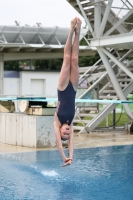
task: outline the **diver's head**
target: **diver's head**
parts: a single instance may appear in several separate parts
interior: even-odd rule
[[[60,128],[60,132],[61,140],[63,140],[64,141],[69,139],[70,133],[70,126],[67,124],[62,124],[62,126]]]

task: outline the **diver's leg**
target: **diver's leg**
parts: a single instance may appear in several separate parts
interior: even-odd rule
[[[79,38],[81,26],[81,22],[82,23],[80,19],[78,18],[77,17],[77,22],[75,30],[75,36],[74,41],[72,47],[71,62],[70,76],[70,80],[75,90],[77,90],[79,79],[79,72],[78,61],[79,45]]]
[[[70,71],[71,55],[72,43],[72,39],[75,27],[75,26],[77,22],[76,18],[74,18],[71,22],[70,30],[69,33],[66,43],[64,50],[64,57],[62,66],[59,78],[58,89],[60,90],[64,90],[67,86],[69,82],[70,78]]]

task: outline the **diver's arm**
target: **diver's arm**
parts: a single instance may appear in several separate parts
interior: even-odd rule
[[[70,128],[70,135],[68,143],[69,151],[69,157],[72,161],[73,157],[73,126],[71,123]]]
[[[60,136],[59,125],[57,117],[57,116],[55,113],[54,120],[54,130],[57,146],[59,151],[64,162],[67,162],[65,161],[69,160],[65,155],[64,150],[62,144],[61,137]]]
[[[66,158],[67,159],[64,152],[62,145],[61,139],[59,133],[59,128],[55,126],[57,125],[55,123],[54,125],[54,129],[56,141],[58,149],[64,162],[65,162]]]
[[[71,164],[72,163],[73,155],[73,127],[74,126],[70,125],[70,135],[68,143],[69,151],[69,157],[67,161],[65,161],[64,165],[61,167],[64,167]]]

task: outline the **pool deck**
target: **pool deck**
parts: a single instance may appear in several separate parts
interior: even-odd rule
[[[74,136],[74,148],[84,148],[99,147],[105,146],[124,145],[132,145],[133,143],[133,135],[132,135],[125,130],[120,131],[116,130],[114,132],[114,130],[112,131],[102,131],[94,132],[91,134],[81,134],[79,135],[75,133]],[[0,143],[0,153],[11,153],[24,152],[28,152],[44,150],[53,150],[58,148],[54,147],[56,148],[31,148],[16,146],[12,145],[8,145]],[[66,148],[65,145],[64,148]]]

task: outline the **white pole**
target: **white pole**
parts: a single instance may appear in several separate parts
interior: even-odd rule
[[[3,84],[4,70],[4,65],[3,54],[0,54],[0,94],[3,94]]]
[[[94,18],[95,16],[94,25],[94,29],[96,37],[98,37],[98,39],[100,35],[99,34],[99,29],[101,22],[101,5],[100,0],[95,0],[95,9]]]

